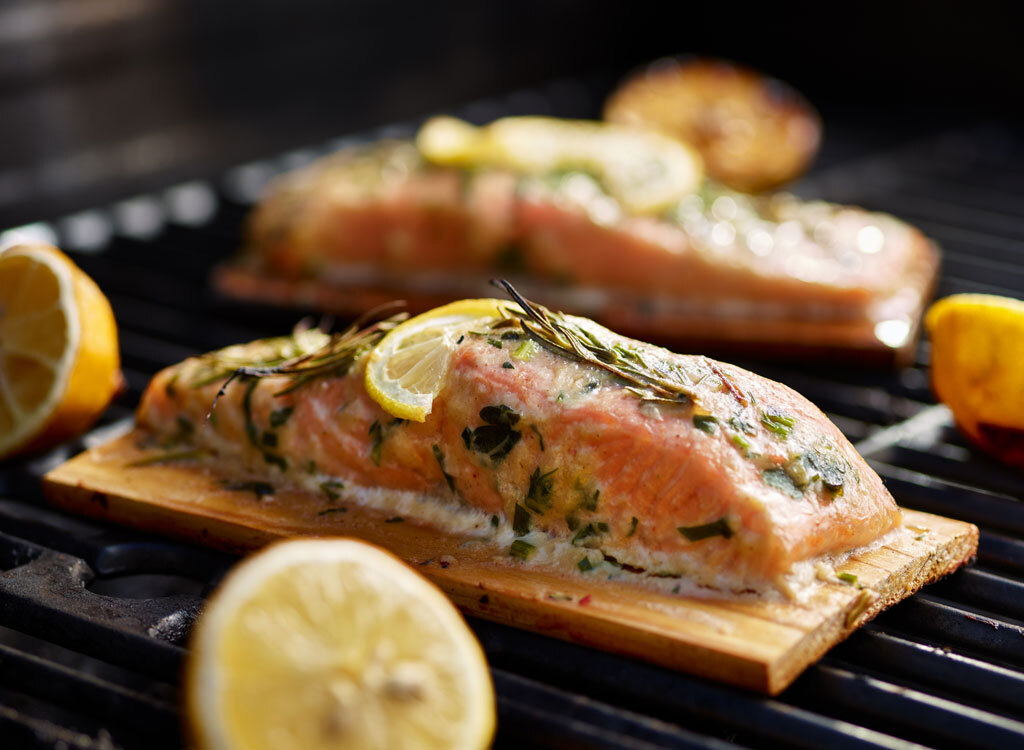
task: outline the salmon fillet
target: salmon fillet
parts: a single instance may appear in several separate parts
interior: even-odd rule
[[[834,425],[814,405],[788,387],[707,357],[681,355],[615,334],[584,318],[564,318],[615,352],[677,384],[678,398],[656,398],[613,372],[540,344],[519,319],[483,319],[468,325],[451,352],[449,369],[426,421],[419,423],[393,418],[368,396],[362,381],[372,337],[333,370],[305,379],[279,373],[233,379],[207,419],[219,390],[238,363],[270,364],[323,347],[328,336],[314,330],[233,347],[167,368],[152,378],[137,413],[138,425],[166,448],[194,447],[218,463],[268,482],[323,489],[326,508],[337,502],[378,503],[381,491],[413,494],[425,508],[443,507],[479,520],[475,528],[523,559],[551,539],[638,575],[679,577],[720,590],[783,589],[799,564],[843,554],[873,542],[901,525],[901,512],[876,475]],[[450,523],[426,513],[409,520],[451,531],[453,549],[466,539]]]
[[[535,298],[646,338],[891,350],[907,349],[915,337],[921,310],[931,290],[938,263],[937,250],[919,231],[889,216],[822,202],[803,202],[788,195],[749,196],[709,183],[660,216],[630,215],[591,174],[575,170],[528,176],[492,168],[466,169],[429,165],[411,142],[389,142],[346,150],[280,179],[248,218],[245,245],[238,259],[219,273],[217,284],[230,294],[281,302],[314,304],[340,311],[401,296],[427,307],[454,299],[481,295],[490,277],[505,275]]]

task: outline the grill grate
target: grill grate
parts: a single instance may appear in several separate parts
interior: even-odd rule
[[[931,400],[923,344],[917,366],[898,373],[834,369],[827,364],[740,363],[798,389],[821,407],[862,450],[902,505],[972,520],[982,528],[979,562],[884,613],[826,656],[778,698],[766,698],[627,659],[482,621],[470,621],[490,659],[499,699],[499,746],[548,747],[801,747],[868,748],[1015,746],[1024,741],[1024,479],[971,450],[951,426],[948,412]],[[234,560],[229,556],[67,516],[44,507],[38,477],[74,452],[127,428],[131,411],[154,370],[201,351],[290,329],[296,313],[226,302],[206,290],[208,268],[234,251],[244,211],[272,175],[354,141],[408,134],[412,126],[399,125],[236,168],[215,185],[198,182],[16,231],[64,245],[111,298],[120,326],[128,394],[88,437],[39,456],[6,464],[0,470],[0,736],[5,747],[151,748],[180,747],[177,685],[187,632],[203,599]],[[919,225],[947,251],[940,292],[985,291],[1024,296],[1024,136],[997,124],[913,142],[908,147],[820,170],[800,184],[798,192],[893,212]],[[594,112],[604,86],[567,80],[500,99],[476,102],[459,114],[479,123],[514,111],[576,116]]]

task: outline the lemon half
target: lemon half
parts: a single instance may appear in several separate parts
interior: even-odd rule
[[[422,423],[431,411],[433,401],[443,384],[451,358],[451,354],[459,339],[479,321],[503,316],[502,310],[516,307],[497,299],[467,299],[441,306],[406,321],[391,330],[372,350],[365,373],[365,386],[370,396],[390,415]]]
[[[483,652],[460,614],[439,590],[386,551],[362,542],[348,539],[292,540],[277,544],[239,564],[224,581],[197,622],[186,677],[188,709],[196,741],[203,750],[281,750],[439,748],[477,750],[490,744],[495,722],[494,693]]]
[[[0,252],[0,456],[42,448],[85,431],[104,410],[121,384],[117,331],[110,304],[92,280],[58,249],[43,245],[19,245]]]

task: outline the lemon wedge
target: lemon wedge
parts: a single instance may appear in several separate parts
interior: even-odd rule
[[[100,416],[121,384],[116,324],[110,305],[95,283],[58,249],[43,245],[19,245],[0,252],[0,456],[40,449],[83,432]]]
[[[284,750],[426,748],[478,749],[489,746],[495,723],[494,695],[485,658],[471,631],[449,600],[434,586],[390,554],[372,545],[349,539],[283,541],[242,562],[223,582],[196,624],[186,675],[187,708],[197,743],[204,750]]]
[[[481,320],[503,316],[502,310],[516,307],[498,299],[467,299],[441,306],[405,321],[390,331],[372,350],[365,371],[365,386],[370,396],[390,415],[422,423],[431,411],[433,400],[442,387],[456,341]]]
[[[1007,460],[1018,464],[1023,458],[1019,433],[1024,433],[1024,331],[1024,301],[992,295],[958,294],[939,300],[928,311],[924,321],[931,340],[931,376],[934,392],[951,410],[959,426],[982,447]]]
[[[449,117],[437,117],[425,123],[416,137],[416,145],[426,160],[443,166],[504,168],[531,175],[540,175],[560,170],[580,169],[594,174],[608,192],[630,211],[648,214],[660,212],[697,190],[703,178],[702,161],[694,148],[663,134],[617,125],[581,120],[566,120],[542,117],[509,117],[480,127]]]

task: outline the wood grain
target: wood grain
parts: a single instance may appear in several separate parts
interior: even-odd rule
[[[43,488],[51,502],[68,510],[244,554],[279,538],[297,535],[357,537],[392,550],[443,589],[462,610],[473,615],[771,694],[781,692],[809,665],[873,615],[970,560],[976,552],[978,531],[972,524],[914,511],[906,511],[906,524],[918,530],[892,544],[851,558],[840,570],[857,575],[860,588],[838,582],[825,584],[806,602],[698,598],[660,593],[638,584],[596,580],[517,563],[494,546],[444,534],[409,523],[387,523],[385,514],[348,503],[346,512],[322,513],[328,506],[325,496],[300,490],[281,489],[261,500],[253,492],[224,489],[225,476],[212,467],[186,463],[128,466],[146,454],[137,449],[137,437],[130,434],[71,459],[46,475]]]

